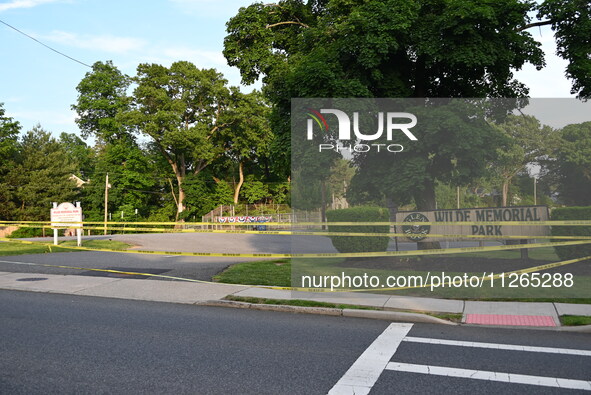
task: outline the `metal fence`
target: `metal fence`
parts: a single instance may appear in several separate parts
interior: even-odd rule
[[[202,217],[202,222],[217,222],[216,217],[254,216],[267,215],[271,215],[275,217],[283,219],[275,222],[285,222],[286,216],[290,214],[291,210],[289,206],[284,204],[238,204],[236,205],[220,205]]]

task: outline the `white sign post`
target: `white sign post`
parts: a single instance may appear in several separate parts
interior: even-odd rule
[[[53,227],[54,235],[54,245],[58,245],[58,231],[57,227],[70,227],[72,226],[76,228],[77,241],[77,245],[81,247],[82,223],[82,210],[79,202],[76,202],[76,206],[68,202],[58,204],[54,202],[53,207],[50,212],[51,220],[51,226]]]

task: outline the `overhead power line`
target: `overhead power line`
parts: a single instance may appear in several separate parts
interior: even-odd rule
[[[68,55],[53,48],[47,45],[33,37],[27,34],[13,26],[1,20],[0,19],[0,23],[1,23],[34,41],[43,46],[54,52],[71,60],[87,67],[91,68],[93,67],[89,65]]]

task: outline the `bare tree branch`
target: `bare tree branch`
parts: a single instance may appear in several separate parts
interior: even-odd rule
[[[531,28],[534,27],[549,25],[553,22],[549,20],[545,21],[542,21],[529,24],[526,25],[516,30],[519,31],[523,31]]]
[[[176,205],[178,208],[178,200],[175,194],[174,189],[172,182],[170,178],[167,178],[168,181],[171,187],[171,193],[174,199]]]
[[[284,21],[286,22],[281,22],[273,24],[269,24],[267,25],[266,26],[267,29],[281,25],[288,24],[294,24],[299,25],[303,27],[308,28],[309,26],[301,22],[295,21]]]

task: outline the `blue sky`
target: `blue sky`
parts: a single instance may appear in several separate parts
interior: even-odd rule
[[[250,4],[252,0],[0,0],[0,19],[59,51],[90,65],[97,61],[111,60],[124,74],[133,75],[138,64],[147,62],[168,65],[177,60],[191,61],[199,67],[214,68],[223,73],[232,85],[240,85],[238,70],[228,67],[222,53],[225,23],[241,7]],[[76,115],[70,108],[77,98],[76,86],[90,69],[55,53],[0,23],[0,99],[8,115],[19,121],[26,132],[39,122],[43,128],[58,136],[60,132],[79,133],[74,120]],[[535,37],[542,40],[548,66],[540,73],[530,66],[518,73],[519,79],[530,86],[532,97],[571,97],[570,84],[564,77],[564,62],[555,56],[552,33],[548,28],[532,30]]]

